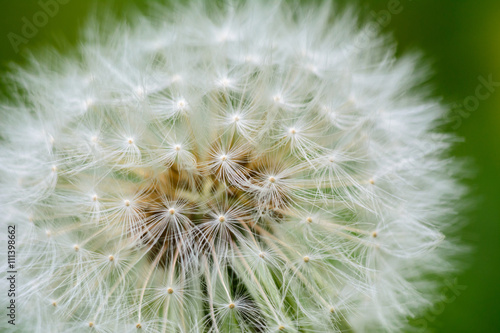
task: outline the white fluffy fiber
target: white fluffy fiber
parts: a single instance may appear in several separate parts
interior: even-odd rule
[[[194,0],[187,6],[158,6],[148,15],[139,14],[128,24],[113,21],[90,25],[73,56],[49,52],[32,58],[29,65],[10,72],[9,93],[1,104],[0,192],[2,230],[15,223],[18,237],[18,319],[15,328],[2,321],[3,329],[31,332],[398,332],[406,327],[408,318],[416,316],[437,298],[440,277],[457,269],[451,260],[462,248],[447,239],[459,221],[459,199],[465,194],[455,175],[460,168],[446,153],[454,138],[436,131],[446,110],[420,88],[428,72],[415,57],[395,58],[393,45],[384,37],[365,38],[353,11],[338,12],[326,4],[308,7],[261,1],[220,5]]]

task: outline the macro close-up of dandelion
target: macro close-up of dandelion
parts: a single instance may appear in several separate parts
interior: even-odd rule
[[[15,66],[4,76],[9,90],[0,103],[0,202],[3,226],[16,225],[17,319],[15,326],[2,319],[4,332],[346,332],[402,332],[409,321],[440,300],[441,277],[460,271],[457,259],[466,249],[455,236],[463,221],[461,200],[468,190],[461,182],[463,163],[448,153],[458,138],[442,130],[448,108],[428,90],[429,66],[415,52],[396,57],[393,40],[384,34],[367,36],[354,8],[339,11],[333,3],[323,2],[312,5],[262,1],[215,3],[195,1],[180,5],[155,5],[148,14],[136,12],[127,23],[110,17],[87,24],[77,46],[66,54],[48,50],[35,54],[23,66]],[[6,275],[2,275],[2,290],[8,290]]]

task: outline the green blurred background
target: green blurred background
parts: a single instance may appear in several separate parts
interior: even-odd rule
[[[470,224],[462,231],[462,238],[474,246],[474,251],[467,260],[468,268],[453,282],[458,290],[456,298],[448,289],[448,299],[430,310],[428,314],[414,323],[416,327],[428,327],[418,332],[500,332],[500,86],[489,97],[481,101],[474,110],[456,118],[449,130],[457,133],[466,140],[454,150],[454,155],[474,158],[476,177],[469,182],[473,190],[472,196],[479,200],[469,215]],[[393,34],[397,42],[399,55],[420,49],[432,62],[435,74],[431,81],[435,89],[436,96],[444,96],[444,102],[451,104],[474,100],[469,96],[475,96],[480,76],[487,79],[491,75],[494,82],[500,82],[500,0],[399,0],[399,6],[396,0],[357,0],[358,5],[366,17],[373,17],[371,12],[394,9],[389,21],[381,30]],[[9,33],[20,35],[24,24],[23,16],[30,21],[42,9],[37,0],[0,0],[0,73],[5,73],[10,62],[22,63],[24,52],[35,52],[49,45],[57,44],[56,40],[62,38],[73,45],[78,43],[78,31],[94,7],[95,2],[86,0],[59,0],[68,4],[60,5],[56,15],[49,18],[46,24],[39,28],[37,33],[19,46],[20,51],[16,52],[9,38]],[[143,8],[153,0],[117,0],[112,1],[97,1],[100,5],[104,2],[120,13],[131,5]],[[343,4],[353,2],[348,0],[338,0]]]

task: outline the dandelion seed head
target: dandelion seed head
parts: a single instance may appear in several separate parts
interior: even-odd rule
[[[151,14],[132,13],[130,25],[110,18],[85,30],[74,56],[49,51],[10,73],[12,99],[0,102],[5,111],[0,126],[0,200],[6,223],[19,225],[19,260],[25,283],[18,299],[27,306],[20,332],[77,332],[86,326],[97,332],[143,331],[150,333],[175,332],[333,332],[400,332],[408,327],[407,319],[437,301],[439,285],[428,278],[456,271],[453,258],[464,250],[452,237],[462,216],[454,213],[467,190],[460,184],[461,166],[447,157],[455,137],[437,131],[447,109],[419,88],[426,74],[416,57],[398,57],[383,35],[364,40],[352,11],[339,12],[331,2],[290,7],[286,2],[261,0],[241,2],[232,1],[216,4],[200,1],[156,6]]]

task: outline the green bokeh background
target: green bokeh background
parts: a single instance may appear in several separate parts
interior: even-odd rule
[[[470,157],[474,160],[476,176],[469,182],[473,190],[472,196],[478,199],[474,209],[469,214],[470,224],[462,231],[462,238],[474,246],[474,251],[466,261],[470,263],[467,270],[456,278],[458,285],[466,287],[454,301],[441,304],[424,317],[429,332],[500,332],[500,86],[491,97],[481,102],[478,108],[453,129],[466,140],[454,150],[454,155]],[[435,89],[436,96],[443,96],[446,103],[461,103],[469,96],[474,96],[481,76],[488,78],[491,74],[495,82],[500,82],[500,0],[400,0],[401,13],[391,16],[391,22],[382,30],[393,34],[398,44],[398,54],[420,50],[432,61],[435,74],[431,81]],[[49,45],[54,45],[61,37],[75,46],[78,42],[78,31],[94,7],[94,2],[86,0],[69,0],[69,4],[61,5],[57,14],[25,45],[21,47],[22,52],[16,53],[7,36],[10,32],[21,34],[22,18],[26,16],[31,21],[34,14],[41,10],[37,0],[0,0],[0,75],[6,71],[9,62],[23,63],[23,52],[35,52]],[[371,12],[388,9],[391,0],[357,0],[358,5],[368,18]],[[118,12],[131,5],[141,8],[154,1],[140,0],[116,0],[112,1],[98,1],[99,5],[105,3]],[[338,0],[344,4],[352,1]]]

